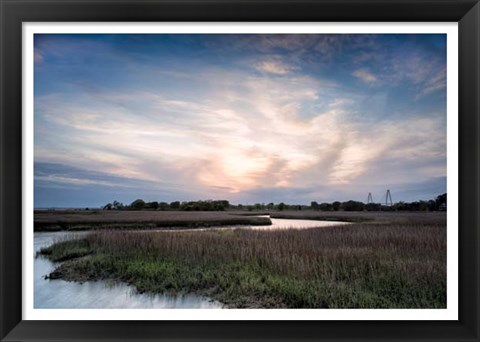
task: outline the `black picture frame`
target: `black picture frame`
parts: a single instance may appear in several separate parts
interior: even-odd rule
[[[479,341],[479,216],[479,169],[480,29],[480,4],[474,0],[373,1],[375,0],[300,1],[270,0],[253,1],[243,0],[222,1],[216,0],[124,0],[120,1],[64,0],[0,0],[1,22],[1,46],[0,187],[0,254],[0,337],[2,341],[38,341],[99,340],[220,341],[341,340],[364,341],[368,340],[457,341]],[[21,233],[22,212],[22,22],[62,22],[66,21],[93,22],[169,21],[269,21],[402,22],[459,22],[459,258],[459,321],[182,321],[22,321]]]

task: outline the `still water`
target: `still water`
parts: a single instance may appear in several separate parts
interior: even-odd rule
[[[272,225],[266,226],[257,226],[252,228],[261,230],[276,229],[302,229],[324,227],[329,227],[333,226],[346,225],[351,224],[347,222],[333,221],[304,220],[298,219],[284,219],[270,218],[272,222]],[[265,217],[269,217],[268,215]]]
[[[43,278],[55,269],[56,264],[43,257],[34,258],[34,308],[140,308],[144,309],[153,308],[186,308],[190,309],[199,308],[205,309],[210,308],[222,308],[222,304],[205,297],[192,294],[176,295],[160,295],[138,294],[133,287],[122,283],[110,283],[106,281],[70,282],[56,279],[52,280]],[[244,227],[256,229],[277,229],[327,227],[346,224],[343,222],[284,219],[272,219],[272,225],[268,226]],[[35,232],[34,237],[34,245],[35,253],[41,249],[63,239],[68,238],[80,237],[88,232]],[[233,227],[217,227],[223,229]]]

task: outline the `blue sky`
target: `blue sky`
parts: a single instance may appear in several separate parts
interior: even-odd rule
[[[446,191],[446,36],[429,34],[413,35],[277,35],[95,35],[35,34],[34,80],[35,168],[34,207],[94,207],[116,200],[129,203],[138,198],[161,201],[209,199],[226,199],[234,203],[278,202],[307,204],[313,201],[356,200],[365,201],[370,191],[376,201],[381,201],[387,189],[391,190],[394,202],[433,198]]]

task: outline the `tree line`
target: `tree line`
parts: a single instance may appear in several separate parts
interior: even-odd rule
[[[226,200],[184,201],[183,202],[177,201],[170,202],[170,203],[157,201],[147,202],[142,199],[137,199],[131,203],[126,205],[120,202],[116,201],[107,204],[102,208],[105,210],[172,210],[195,211],[223,211],[230,208],[230,203]]]
[[[315,201],[311,201],[311,208],[315,210],[328,211],[406,211],[446,211],[447,199],[447,193],[435,197],[437,198],[427,201],[423,200],[411,202],[405,202],[401,201],[388,206],[380,203],[362,203],[364,202],[349,200],[351,201],[341,202],[337,201],[330,203],[319,203]]]
[[[213,211],[236,210],[261,211],[266,210],[275,210],[279,211],[288,210],[308,210],[331,211],[445,211],[447,203],[447,193],[435,197],[435,199],[424,201],[405,202],[401,201],[389,206],[378,203],[367,203],[351,200],[343,202],[337,201],[329,203],[327,202],[319,203],[313,200],[310,205],[296,205],[286,204],[282,202],[276,204],[272,202],[267,204],[263,203],[256,203],[252,205],[236,204],[238,205],[230,204],[228,200],[209,200],[187,201],[159,202],[157,201],[147,202],[141,199],[137,199],[131,203],[126,205],[118,201],[114,201],[103,206],[103,210],[169,210],[192,211]]]
[[[309,207],[304,205],[289,205],[282,202],[277,204],[271,203],[267,204],[263,203],[258,203],[250,205],[239,204],[237,205],[232,204],[227,200],[209,200],[187,201],[159,202],[157,201],[147,202],[142,199],[137,199],[129,204],[124,204],[118,201],[114,201],[103,206],[103,210],[170,210],[193,211],[223,211],[228,209],[233,210],[246,210],[250,211],[267,210],[296,210],[309,209]]]

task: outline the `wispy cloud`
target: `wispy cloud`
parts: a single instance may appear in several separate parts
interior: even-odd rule
[[[424,82],[424,87],[422,90],[422,95],[427,95],[432,93],[436,91],[444,90],[446,87],[446,70],[443,68],[439,68],[429,76]]]
[[[271,59],[264,60],[259,62],[255,65],[256,69],[262,72],[269,73],[277,75],[284,75],[298,69],[298,68],[287,64],[281,61],[280,59],[276,58],[269,58]]]
[[[366,69],[358,69],[353,72],[353,76],[354,76],[359,79],[365,83],[371,84],[375,83],[379,81],[377,77],[373,73]]]
[[[391,73],[391,79],[395,82],[409,82],[417,93],[416,98],[431,94],[437,91],[444,91],[446,87],[446,69],[445,60],[440,56],[432,56],[415,52],[411,52],[409,56],[404,56],[401,60],[398,56],[392,58]]]

